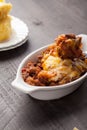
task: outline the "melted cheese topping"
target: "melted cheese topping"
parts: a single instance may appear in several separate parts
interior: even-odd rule
[[[58,68],[56,67],[60,66],[61,60],[62,62],[61,58],[52,56],[47,56],[49,57],[45,60],[44,58],[42,66],[44,70],[48,70],[46,71],[53,69],[54,68]]]
[[[76,61],[74,62],[75,66],[74,68],[73,65],[73,61],[70,59],[64,59],[64,60],[59,57],[56,57],[49,54],[45,54],[43,58],[42,59],[42,64],[43,70],[47,71],[47,73],[49,73],[51,75],[49,81],[57,81],[61,80],[61,85],[62,83],[62,82],[66,82],[66,80],[71,81],[73,80],[71,79],[75,79],[79,78],[81,73],[82,73],[82,69],[85,67],[83,62],[82,64],[81,61]]]

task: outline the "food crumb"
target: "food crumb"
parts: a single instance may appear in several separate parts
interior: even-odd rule
[[[73,130],[80,130],[78,128],[74,127]]]

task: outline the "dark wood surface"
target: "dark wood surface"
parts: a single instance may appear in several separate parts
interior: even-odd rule
[[[10,0],[10,1],[13,5],[13,9],[11,13],[13,15],[20,18],[22,20],[28,25],[29,31],[29,39],[25,44],[20,47],[16,48],[16,49],[4,52],[0,52],[0,130],[71,130],[75,127],[79,128],[79,130],[87,130],[87,80],[84,81],[84,82],[78,90],[71,94],[59,100],[49,101],[40,101],[36,100],[25,94],[14,89],[11,85],[11,83],[14,79],[15,78],[17,69],[19,65],[22,60],[26,55],[40,47],[41,47],[49,43],[52,43],[55,38],[58,34],[65,33],[72,33],[79,34],[83,33],[87,34],[87,0]]]

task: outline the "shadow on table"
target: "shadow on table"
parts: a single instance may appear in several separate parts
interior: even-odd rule
[[[16,48],[11,50],[5,51],[0,52],[0,61],[2,61],[15,58],[19,56],[24,55],[29,48],[30,44],[29,40],[27,40],[24,44]]]
[[[85,109],[86,112],[87,107],[85,108],[83,107],[86,102],[87,104],[87,86],[86,88],[87,81],[85,81],[83,85],[77,90],[71,94],[65,97],[58,100],[48,101],[44,101],[36,100],[28,96],[27,99],[28,101],[29,99],[29,105],[27,102],[24,112],[27,118],[27,120],[31,120],[33,123],[35,129],[35,125],[37,127],[45,125],[46,127],[49,124],[54,122],[63,120],[64,122],[64,119],[72,117],[72,112],[74,116],[79,113],[81,113],[80,111],[84,109]]]

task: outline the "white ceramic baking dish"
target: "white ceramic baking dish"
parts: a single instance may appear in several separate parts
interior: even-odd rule
[[[27,94],[28,94],[33,97],[37,99],[43,100],[47,100],[58,99],[65,96],[69,94],[75,90],[80,86],[87,76],[87,73],[86,73],[78,79],[69,83],[63,85],[53,86],[48,86],[50,87],[44,86],[43,87],[37,86],[33,86],[29,85],[23,81],[23,79],[21,73],[22,68],[23,68],[28,61],[33,61],[37,60],[37,56],[45,49],[50,45],[48,45],[46,46],[41,48],[28,55],[28,56],[24,58],[22,62],[21,62],[17,71],[16,79],[12,82],[12,86],[13,86],[18,89]],[[82,37],[83,49],[84,52],[87,52],[87,35],[81,34],[79,35]]]

